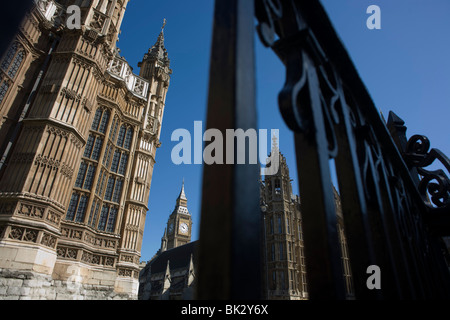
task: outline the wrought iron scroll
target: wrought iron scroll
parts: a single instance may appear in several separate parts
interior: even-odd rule
[[[336,217],[328,159],[334,159],[338,179],[356,297],[361,298],[425,298],[450,296],[450,283],[448,269],[442,256],[440,242],[430,228],[430,208],[448,208],[449,196],[448,179],[442,171],[428,171],[422,168],[438,159],[448,168],[448,159],[441,153],[435,150],[428,151],[427,141],[421,136],[413,136],[406,146],[405,160],[423,177],[417,185],[372,101],[351,60],[341,43],[319,1],[273,0],[256,0],[255,9],[258,22],[257,29],[262,43],[274,50],[286,67],[286,82],[279,95],[279,107],[284,120],[295,136],[299,185],[301,194],[309,293],[311,299],[326,298],[344,299],[347,293],[342,280],[341,260],[338,245]],[[366,284],[367,268],[371,265],[378,265],[383,271],[381,290],[369,290]]]
[[[419,183],[418,188],[421,195],[424,200],[430,208],[441,208],[449,212],[450,208],[450,180],[443,169],[431,170],[426,170],[425,168],[431,165],[437,160],[446,168],[447,172],[450,172],[450,161],[446,155],[439,150],[434,148],[430,150],[430,142],[427,137],[420,135],[414,135],[409,139],[406,147],[406,151],[404,156],[406,161],[409,166],[417,168],[417,172],[422,178]]]

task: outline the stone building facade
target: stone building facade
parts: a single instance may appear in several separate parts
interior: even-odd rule
[[[294,195],[292,191],[291,179],[285,157],[279,150],[275,139],[272,148],[272,153],[267,161],[273,160],[271,155],[278,156],[279,169],[275,175],[265,175],[261,182],[261,206],[263,218],[262,229],[263,251],[263,298],[270,300],[308,300],[308,287],[303,235],[302,216],[300,208],[301,199],[298,195]],[[347,295],[350,300],[353,295],[353,287],[342,212],[339,194],[334,187],[334,192],[336,208],[343,269],[343,275],[346,283]]]
[[[155,43],[142,58],[139,75],[134,74],[126,60],[120,55],[116,45],[128,0],[37,0],[34,7],[26,16],[14,40],[0,62],[0,297],[63,299],[76,297],[80,299],[137,298],[140,253],[156,151],[160,145],[159,138],[171,72],[170,63],[164,44],[164,34],[162,29]],[[70,17],[67,10],[68,5],[77,5],[80,10],[80,28],[71,28],[66,23]]]

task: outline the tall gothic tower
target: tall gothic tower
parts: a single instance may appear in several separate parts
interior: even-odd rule
[[[176,202],[175,208],[169,218],[167,223],[167,227],[164,232],[164,235],[161,242],[161,252],[170,249],[189,243],[191,240],[192,218],[187,208],[187,199],[185,193],[184,186],[184,182],[183,182],[181,190]]]
[[[29,272],[44,279],[61,281],[72,295],[88,292],[80,298],[96,297],[95,286],[100,286],[112,295],[120,293],[132,298],[137,295],[140,254],[156,150],[160,146],[159,137],[171,71],[162,30],[155,44],[142,59],[140,76],[135,75],[125,59],[119,55],[116,45],[128,0],[57,1],[53,0],[38,0],[32,10],[26,17],[9,49],[0,62],[0,269],[18,273]],[[74,29],[68,26],[67,5],[79,4],[81,27]],[[49,298],[60,298],[54,288]]]
[[[279,151],[277,143],[274,137],[270,160],[274,155],[279,157],[279,169],[276,174],[265,176],[261,183],[261,206],[264,223],[262,232],[264,242],[263,249],[263,295],[266,299],[275,300],[297,300],[308,299],[308,289],[306,265],[307,261],[305,261],[301,207],[301,199],[292,193],[291,179],[285,157]],[[333,187],[336,208],[344,279],[346,284],[347,295],[350,300],[353,296],[353,284],[344,226],[340,197],[337,190]]]
[[[306,269],[303,248],[303,236],[299,197],[293,195],[289,170],[285,158],[279,151],[275,139],[272,148],[272,154],[279,157],[279,168],[277,173],[273,175],[266,175],[261,185],[261,194],[263,213],[264,260],[263,264],[264,276],[264,295],[266,299],[275,300],[285,299],[290,300],[307,299]]]

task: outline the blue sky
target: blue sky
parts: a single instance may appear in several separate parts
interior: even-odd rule
[[[405,120],[408,128],[407,135],[424,134],[431,140],[432,146],[450,155],[448,123],[450,112],[450,44],[448,40],[450,4],[449,0],[321,0],[377,107],[386,117],[391,109]],[[139,73],[137,65],[159,34],[163,19],[166,18],[165,41],[173,71],[166,104],[161,136],[162,146],[157,152],[143,242],[141,259],[147,261],[156,253],[168,218],[173,209],[184,177],[189,210],[193,219],[193,240],[197,239],[200,216],[202,165],[174,165],[171,160],[171,150],[177,143],[170,140],[174,129],[183,128],[193,132],[194,121],[204,121],[206,117],[206,106],[210,48],[212,32],[213,0],[184,1],[180,0],[131,0],[126,12],[118,45],[122,54],[134,69],[135,73]],[[287,159],[295,192],[298,193],[292,135],[287,129],[278,112],[277,96],[284,83],[285,73],[284,68],[275,55],[256,40],[257,94],[259,128],[280,129],[280,149]],[[381,30],[370,30],[366,27],[367,7],[374,4],[381,8]]]

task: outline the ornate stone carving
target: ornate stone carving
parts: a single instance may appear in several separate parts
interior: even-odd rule
[[[11,229],[9,233],[9,238],[15,240],[21,240],[24,232],[25,230],[24,228],[16,227],[11,227]]]
[[[64,258],[68,259],[75,260],[77,259],[78,251],[77,249],[72,248],[62,247],[58,246],[56,250],[58,258]]]
[[[36,242],[38,234],[38,231],[34,230],[26,229],[24,233],[23,240],[25,241],[32,242]]]
[[[47,217],[46,215],[46,220],[55,225],[59,226],[61,219],[61,215],[51,210],[48,210]]]
[[[93,264],[97,265],[114,266],[114,260],[116,260],[112,257],[104,256],[85,251],[84,250],[82,254],[81,261],[82,261],[86,263]]]
[[[27,204],[21,203],[17,212],[20,215],[24,215],[29,217],[42,219],[44,215],[45,208],[36,206],[29,204]]]
[[[119,276],[128,277],[132,277],[132,275],[133,271],[130,269],[124,269],[120,268],[119,270],[118,268],[118,274]]]
[[[79,102],[81,99],[82,98],[80,94],[77,94],[74,90],[67,88],[63,88],[61,91],[61,95],[65,96],[66,98],[70,100],[74,100],[77,102]]]
[[[56,242],[57,241],[56,237],[53,236],[49,234],[45,233],[44,233],[42,238],[41,243],[42,244],[46,246],[51,248],[55,248]]]

